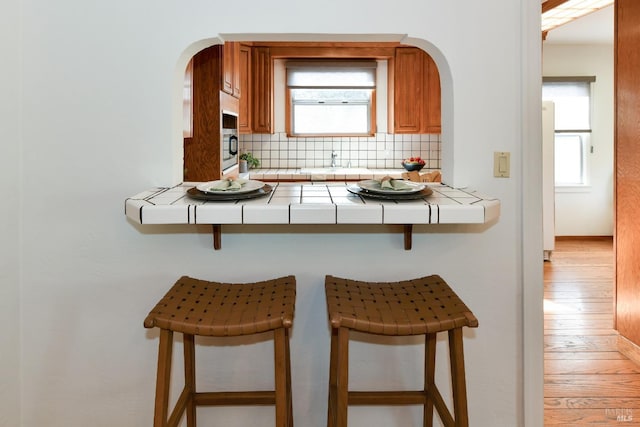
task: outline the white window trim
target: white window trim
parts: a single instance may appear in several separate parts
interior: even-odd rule
[[[591,157],[590,155],[593,144],[591,137],[593,131],[592,122],[594,104],[593,99],[593,84],[596,80],[596,76],[576,76],[566,77],[562,76],[554,77],[543,77],[543,83],[548,82],[585,82],[589,84],[590,113],[590,123],[588,129],[578,130],[574,132],[583,132],[589,134],[584,152],[584,158],[583,177],[585,182],[582,184],[555,184],[555,193],[584,193],[591,192],[591,185],[590,181],[591,177],[590,166]],[[554,138],[557,133],[561,133],[572,132],[567,130],[554,130]]]

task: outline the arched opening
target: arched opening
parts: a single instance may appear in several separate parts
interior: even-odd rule
[[[249,43],[312,43],[321,46],[334,46],[334,53],[348,44],[395,45],[412,46],[425,51],[435,64],[440,80],[440,108],[439,117],[441,125],[436,136],[424,136],[425,142],[430,140],[432,148],[427,156],[433,160],[432,166],[442,171],[443,179],[451,175],[453,170],[452,108],[452,85],[451,74],[446,59],[440,50],[426,40],[409,38],[402,35],[330,35],[308,34],[301,35],[273,34],[221,34],[219,37],[201,40],[188,46],[179,58],[176,66],[173,109],[173,133],[172,138],[173,168],[172,175],[176,183],[184,180],[183,99],[185,71],[192,57],[204,49],[217,44],[222,44],[226,41],[235,41]],[[366,163],[352,147],[345,148],[345,153],[341,157],[345,165],[382,168],[399,167],[398,157],[403,155],[401,151],[390,152],[378,145],[378,150],[382,150],[374,162]],[[260,152],[264,167],[281,168],[307,166],[316,166],[310,158],[308,163],[304,163],[305,155],[323,159],[331,157],[323,154],[300,151],[294,153],[297,163],[284,158],[284,153],[278,153],[277,149],[271,148]],[[277,138],[285,138],[283,126],[284,120],[283,103],[276,93],[274,138],[281,147],[286,144]],[[405,147],[410,147],[409,142],[417,140],[415,136],[396,134],[391,124],[381,119],[383,134],[375,136],[379,141],[389,137],[394,141],[406,142]],[[245,146],[247,151],[255,151],[259,143],[269,138],[262,137],[241,137],[240,146]],[[380,118],[389,113],[386,106],[394,104],[378,99],[378,104],[384,107],[377,113]],[[407,152],[412,148],[406,148]]]

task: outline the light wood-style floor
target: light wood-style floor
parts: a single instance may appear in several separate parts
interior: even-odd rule
[[[613,246],[610,238],[575,240],[558,240],[550,262],[544,262],[545,310],[544,364],[544,410],[545,426],[640,426],[640,367],[618,352],[616,345],[617,335],[613,328]]]

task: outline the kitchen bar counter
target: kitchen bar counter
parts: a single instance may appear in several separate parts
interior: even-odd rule
[[[457,189],[438,183],[426,183],[433,191],[432,195],[415,200],[382,200],[362,197],[348,191],[346,186],[353,183],[341,181],[271,182],[264,181],[274,188],[271,193],[259,198],[233,201],[203,201],[190,198],[186,191],[198,183],[184,183],[171,187],[155,187],[125,199],[125,214],[130,220],[140,224],[213,224],[214,249],[220,249],[221,224],[404,224],[405,249],[411,249],[412,224],[483,224],[498,220],[500,213],[500,202],[496,198],[465,189]]]

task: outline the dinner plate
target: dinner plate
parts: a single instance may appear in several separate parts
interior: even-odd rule
[[[272,187],[266,183],[260,188],[251,192],[247,192],[241,193],[228,191],[208,192],[204,192],[194,187],[187,189],[187,195],[193,199],[205,201],[231,201],[244,200],[262,197],[272,193]]]
[[[406,192],[395,191],[392,193],[382,193],[364,190],[364,189],[357,185],[348,185],[347,190],[352,193],[357,195],[374,199],[399,201],[406,200],[415,200],[430,196],[434,192],[431,188],[427,186],[422,191],[408,193]]]
[[[255,191],[261,188],[265,185],[263,182],[255,180],[246,180],[239,189],[216,189],[212,188],[224,180],[215,180],[198,184],[195,188],[205,193],[212,194],[239,194],[251,192]]]
[[[369,179],[371,180],[366,180],[360,181],[356,184],[362,189],[369,192],[381,194],[408,194],[417,193],[425,189],[426,185],[421,183],[417,183],[412,181],[402,180],[404,184],[408,185],[411,188],[403,189],[398,189],[398,190],[382,188],[379,180]]]

